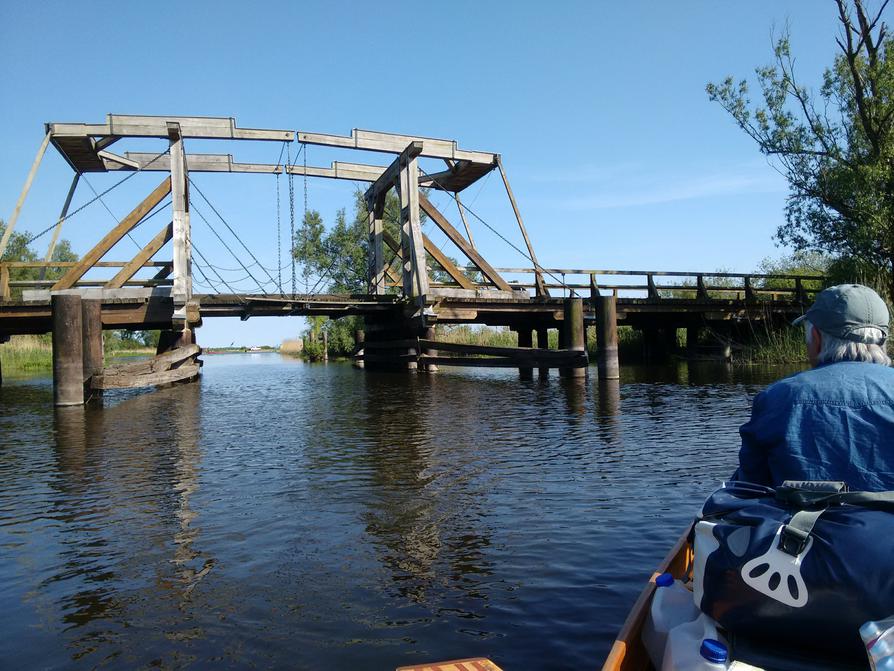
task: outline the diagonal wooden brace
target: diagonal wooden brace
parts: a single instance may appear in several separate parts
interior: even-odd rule
[[[173,237],[173,221],[161,229],[159,233],[145,246],[108,282],[103,286],[108,289],[117,288],[121,288],[125,282],[132,278],[135,273],[142,268],[147,261]]]

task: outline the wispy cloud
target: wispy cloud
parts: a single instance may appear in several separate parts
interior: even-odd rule
[[[554,182],[569,184],[564,195],[554,200],[555,207],[567,210],[590,210],[634,207],[713,197],[763,193],[781,193],[786,191],[786,181],[765,164],[725,166],[712,172],[691,169],[674,173],[660,174],[629,164],[604,170],[585,167],[567,180],[557,176]]]

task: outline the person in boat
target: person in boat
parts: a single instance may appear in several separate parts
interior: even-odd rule
[[[812,368],[774,383],[755,397],[750,420],[740,428],[741,446],[738,469],[732,479],[777,487],[785,480],[812,480],[845,481],[851,490],[874,491],[894,490],[894,372],[886,347],[889,330],[889,310],[876,291],[862,285],[848,284],[830,287],[817,294],[815,302],[804,315],[793,322],[804,326],[809,360]]]

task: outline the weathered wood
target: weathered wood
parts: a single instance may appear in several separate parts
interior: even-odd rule
[[[399,182],[400,174],[403,167],[409,161],[416,158],[420,153],[422,149],[421,143],[415,142],[407,145],[398,157],[384,170],[382,174],[365,192],[367,199],[376,198],[390,190],[394,184]],[[418,181],[418,169],[416,177]]]
[[[493,164],[496,156],[492,153],[457,149],[456,141],[355,129],[350,136],[342,136],[318,133],[297,132],[298,142],[324,146],[349,148],[362,150],[387,152],[400,154],[410,142],[421,144],[420,154],[425,157],[473,161],[478,163]]]
[[[59,280],[52,287],[53,291],[71,288],[91,267],[118,242],[158,204],[171,192],[171,178],[166,178],[130,213],[92,249],[88,252]]]
[[[599,296],[596,303],[597,357],[598,372],[600,379],[619,379],[619,369],[616,296]]]
[[[2,259],[7,247],[10,238],[14,230],[21,210],[29,192],[34,178],[45,153],[51,137],[50,133],[47,132],[38,150],[37,154],[27,175],[25,183],[17,201],[12,215],[8,221],[3,235],[0,239],[0,259]]]
[[[580,352],[586,357],[586,333],[584,324],[583,303],[582,298],[569,298],[564,300],[564,316],[563,323],[565,339],[564,346],[566,350]],[[563,371],[565,377],[586,377],[587,367],[576,366]]]
[[[534,265],[535,271],[536,295],[547,297],[550,295],[544,283],[542,274],[532,245],[528,235],[519,209],[510,185],[502,163],[501,156],[497,153],[496,161],[502,180],[528,251],[529,257]]]
[[[107,367],[103,371],[103,375],[110,377],[121,375],[131,376],[164,371],[200,354],[202,350],[197,344],[187,344],[183,346],[168,350],[150,359]]]
[[[168,138],[167,123],[172,122],[179,124],[183,137],[187,138],[208,139],[291,141],[295,139],[295,131],[287,130],[237,128],[235,119],[231,117],[195,117],[173,116],[125,115],[108,114],[105,124],[61,123],[47,123],[47,131],[54,137],[142,137]]]
[[[66,217],[80,178],[80,173],[75,172],[68,192],[56,224],[53,230],[53,234],[44,261],[47,263],[51,262],[59,236],[61,232],[62,225]],[[44,266],[39,273],[39,279],[43,280],[46,276],[46,266]]]
[[[91,376],[102,371],[103,365],[102,302],[96,299],[82,299],[81,303],[82,311],[82,345],[84,382],[88,382]]]
[[[419,346],[424,349],[430,348],[446,352],[454,352],[466,354],[473,354],[483,356],[497,356],[522,358],[527,359],[536,358],[541,359],[560,360],[567,357],[569,353],[567,350],[553,350],[541,348],[525,347],[503,347],[447,342],[423,339],[418,339]]]
[[[454,197],[456,202],[460,217],[466,231],[469,243],[474,250],[475,245],[471,230],[465,215],[464,207],[460,199],[459,192]]]
[[[401,229],[401,245],[403,260],[403,286],[404,296],[415,299],[421,299],[428,293],[429,283],[427,272],[424,243],[422,237],[419,204],[420,195],[418,181],[418,167],[415,148],[412,144],[398,159],[399,167],[399,192],[401,207],[400,219]]]
[[[475,283],[465,276],[446,254],[444,254],[424,233],[422,236],[424,248],[449,276],[462,288],[471,290],[476,288]]]
[[[531,325],[521,327],[517,330],[518,336],[518,344],[519,348],[525,348],[529,350],[533,349],[533,334]],[[529,366],[521,366],[519,369],[519,375],[521,380],[529,380],[533,379],[533,367]]]
[[[105,284],[105,288],[119,288],[123,286],[125,282],[131,279],[136,272],[142,268],[146,262],[168,242],[173,237],[173,222],[171,222],[163,227],[157,235],[132,258],[110,281]]]
[[[420,207],[431,219],[485,276],[493,284],[498,288],[505,291],[511,291],[512,288],[499,274],[463,237],[459,232],[429,200],[425,195],[420,193],[418,197]]]
[[[369,266],[370,294],[383,295],[386,289],[385,282],[386,267],[384,255],[384,224],[383,220],[385,203],[385,194],[381,194],[376,197],[367,199],[368,216]]]
[[[185,321],[186,317],[183,307],[192,295],[191,252],[191,241],[187,168],[184,156],[182,128],[177,124],[171,122],[167,124],[170,143],[172,212],[173,234],[173,294],[175,306],[174,319]]]
[[[5,264],[0,264],[0,300],[10,300],[11,296],[10,287],[10,279],[9,266]]]
[[[54,405],[59,406],[82,405],[85,399],[84,393],[83,345],[81,297],[77,294],[53,295],[51,300],[52,314],[52,344]]]
[[[124,375],[108,376],[105,372],[92,378],[91,385],[93,389],[100,390],[135,388],[160,385],[189,380],[198,376],[201,368],[198,363],[183,364],[178,368],[133,376]]]

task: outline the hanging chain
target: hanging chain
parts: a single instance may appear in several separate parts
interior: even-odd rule
[[[280,295],[283,295],[282,274],[281,241],[281,209],[280,186],[280,173],[276,172],[276,215],[277,237],[277,269],[278,285]]]
[[[308,203],[307,170],[307,147],[305,143],[303,146],[303,158],[304,176],[303,180],[304,200],[304,225],[303,227],[305,239],[305,246],[307,243],[306,239],[308,223]],[[305,264],[305,271],[303,272],[305,287],[305,293],[308,293],[308,275]]]
[[[296,267],[295,252],[294,247],[296,234],[295,223],[294,192],[294,182],[292,173],[289,171],[288,178],[289,197],[290,207],[290,228],[291,284],[291,293],[293,297],[296,295]],[[287,146],[287,165],[291,165],[290,150]]]

